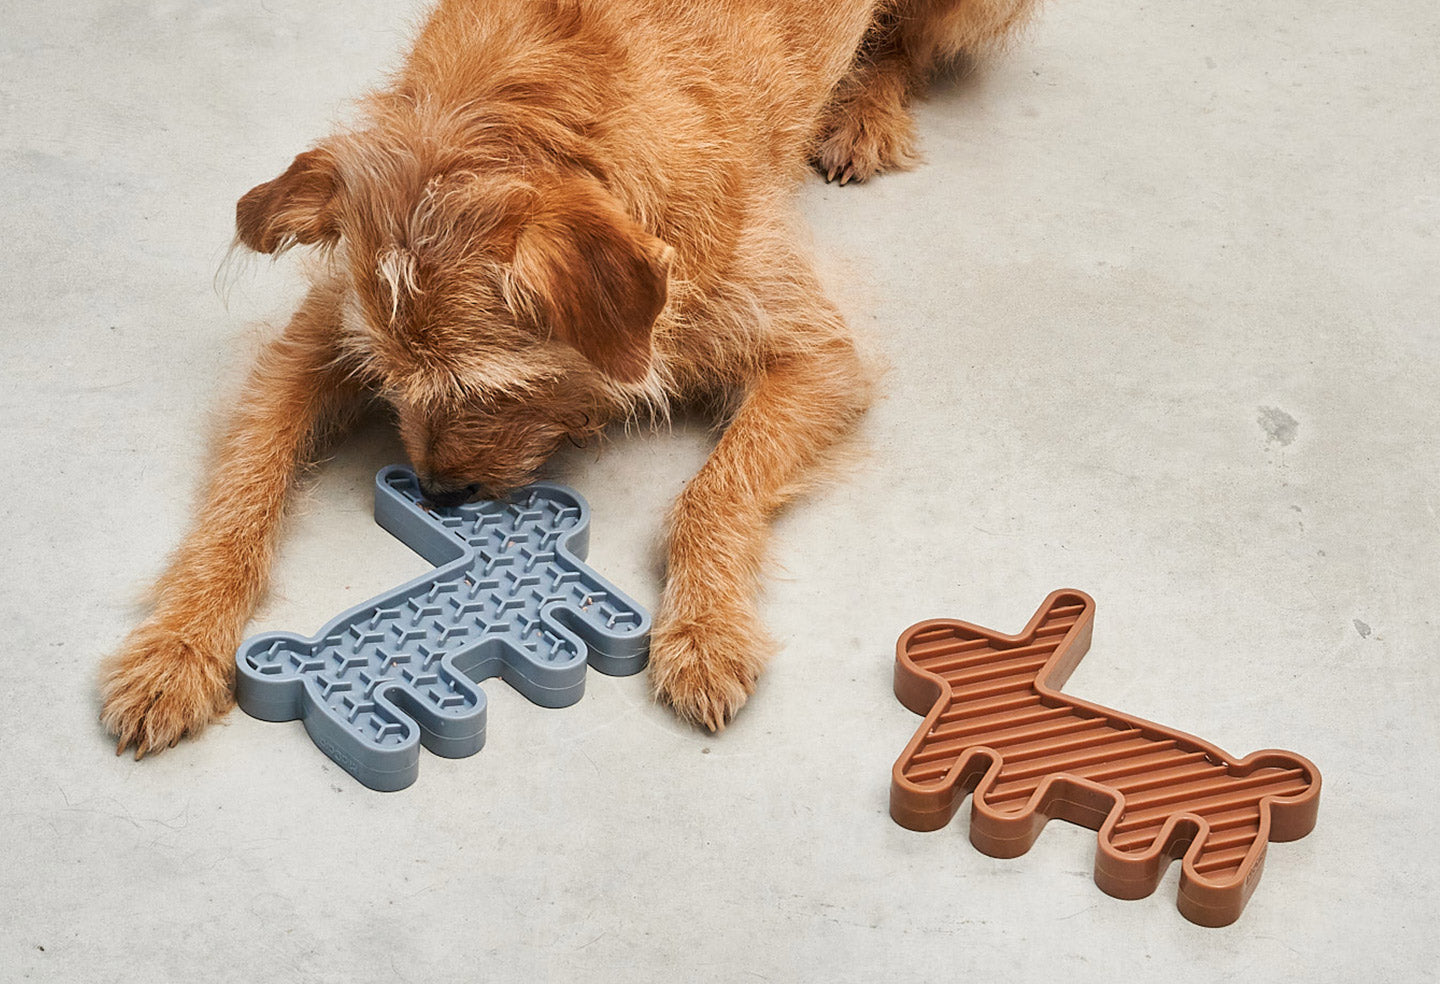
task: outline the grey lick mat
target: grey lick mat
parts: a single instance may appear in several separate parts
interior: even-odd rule
[[[413,783],[419,771],[419,745],[450,758],[477,753],[485,740],[486,696],[476,683],[498,675],[535,704],[563,708],[583,695],[587,663],[610,675],[634,674],[646,665],[651,618],[640,606],[586,565],[590,508],[577,492],[556,484],[536,482],[502,499],[441,508],[423,502],[416,476],[404,466],[389,466],[376,476],[375,521],[437,568],[337,616],[311,638],[273,631],[250,637],[237,650],[236,702],[251,716],[272,721],[302,720],[316,745],[367,787],[395,791]]]

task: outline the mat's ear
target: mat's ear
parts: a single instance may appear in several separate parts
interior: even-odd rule
[[[317,149],[301,153],[282,175],[249,191],[236,204],[236,222],[238,239],[247,247],[257,252],[271,254],[282,252],[296,244],[333,244],[340,237],[334,214],[334,200],[339,183],[334,158],[324,150]]]
[[[668,273],[675,250],[637,225],[611,196],[591,180],[577,180],[544,192],[539,211],[518,234],[512,269],[512,302],[579,352],[605,374],[621,382],[640,382],[649,373],[652,327],[666,303]]]

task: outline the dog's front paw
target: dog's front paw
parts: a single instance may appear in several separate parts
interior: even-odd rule
[[[655,698],[670,705],[681,718],[716,732],[724,728],[752,693],[770,643],[752,619],[696,619],[663,617],[658,620],[651,639],[650,678]]]
[[[103,708],[100,721],[118,738],[117,755],[134,745],[136,758],[174,745],[182,736],[196,734],[211,720],[227,711],[232,702],[233,663],[227,653],[205,652],[179,634],[152,623],[138,627],[118,653],[107,662],[102,686]]]
[[[882,172],[908,169],[918,161],[913,126],[908,111],[889,110],[873,103],[839,108],[833,115],[831,125],[823,135],[815,152],[814,166],[829,182],[838,180],[842,186],[853,180],[863,182]]]

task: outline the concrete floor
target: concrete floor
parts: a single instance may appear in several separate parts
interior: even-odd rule
[[[492,682],[488,747],[464,761],[423,756],[419,783],[397,795],[368,792],[317,751],[298,724],[264,724],[237,712],[198,739],[143,763],[115,757],[97,721],[96,665],[137,619],[139,595],[185,527],[213,424],[265,324],[281,320],[298,297],[294,261],[245,269],[218,295],[214,285],[238,194],[281,169],[396,58],[415,15],[408,5],[310,0],[8,4],[0,50],[0,146],[7,248],[0,252],[0,398],[17,493],[0,505],[0,581],[12,630],[1,672],[0,981],[627,980],[930,981],[942,978],[1383,981],[1435,979],[1436,963],[1440,551],[1440,245],[1438,8],[1418,0],[1176,4],[1053,2],[1015,55],[937,93],[919,112],[927,165],[862,187],[805,187],[818,261],[850,319],[890,361],[885,395],[863,425],[869,456],[779,521],[766,612],[783,649],[738,722],[718,738],[688,730],[648,701],[644,679],[595,677],[579,706],[546,712]],[[1311,757],[1326,777],[1317,830],[1303,841],[1272,846],[1261,884],[1238,925],[1200,930],[1175,911],[1176,867],[1150,900],[1117,902],[1092,884],[1093,832],[1055,822],[1025,858],[993,861],[969,846],[964,815],[937,834],[904,831],[887,817],[888,769],[918,722],[889,691],[894,638],[917,619],[951,615],[1012,631],[1055,586],[1087,589],[1099,602],[1094,647],[1067,690],[1198,734],[1237,754],[1276,745]],[[253,627],[303,630],[425,568],[370,521],[369,480],[401,450],[379,427],[341,449],[296,513],[270,598]],[[593,563],[645,604],[656,602],[658,517],[706,453],[703,428],[686,426],[563,456],[553,470],[594,506]]]

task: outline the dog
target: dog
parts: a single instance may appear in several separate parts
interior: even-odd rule
[[[237,244],[272,257],[304,245],[319,254],[308,292],[287,327],[265,345],[222,438],[196,521],[158,582],[153,609],[103,667],[103,725],[139,758],[197,732],[232,704],[233,654],[264,585],[283,511],[301,473],[369,400],[388,403],[427,499],[445,506],[526,484],[561,442],[593,436],[611,422],[707,401],[724,409],[724,432],[669,514],[666,579],[652,634],[650,676],[654,696],[695,725],[719,731],[745,703],[772,648],[755,610],[768,522],[863,415],[874,378],[798,243],[793,195],[809,165],[842,185],[916,162],[910,101],[941,64],[1004,44],[1028,18],[1032,0],[440,0],[396,77],[362,101],[356,122],[300,154],[282,174],[245,194],[236,205]]]

